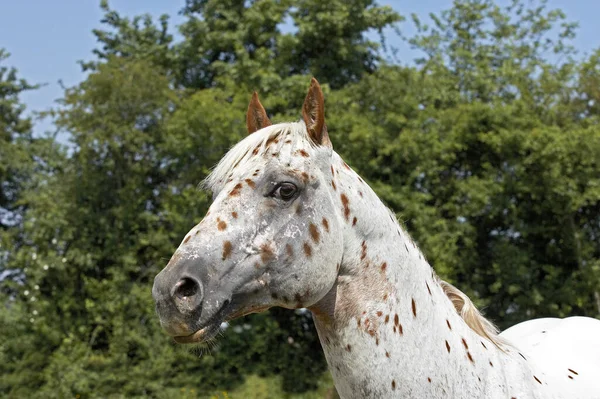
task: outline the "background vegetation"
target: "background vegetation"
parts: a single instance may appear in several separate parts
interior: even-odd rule
[[[370,0],[186,0],[180,41],[167,34],[168,18],[124,18],[103,2],[105,30],[95,31],[99,45],[83,67],[89,72],[85,81],[66,90],[60,105],[52,112],[58,127],[69,134],[69,147],[50,136],[38,137],[32,134],[32,121],[24,116],[20,93],[36,88],[20,77],[3,51],[0,58],[0,395],[10,397],[76,398],[109,397],[193,398],[198,397],[321,397],[334,394],[310,315],[278,309],[231,323],[217,347],[189,351],[176,346],[159,328],[151,297],[151,283],[188,229],[201,219],[211,198],[196,187],[226,150],[245,134],[245,111],[251,91],[257,89],[274,121],[297,120],[310,76],[315,75],[325,87],[328,126],[335,148],[397,213],[439,274],[467,292],[503,328],[532,317],[582,315],[600,317],[600,50],[584,57],[575,57],[569,44],[576,31],[559,10],[549,10],[543,1],[514,0],[505,8],[489,0],[455,0],[453,8],[433,16],[430,27],[412,17],[418,34],[407,39],[423,56],[410,66],[391,61],[380,42],[369,39],[403,19],[397,13]]]

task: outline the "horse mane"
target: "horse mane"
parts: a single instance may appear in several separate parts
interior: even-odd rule
[[[443,280],[436,276],[439,283],[443,291],[452,303],[456,311],[471,329],[479,335],[487,339],[500,349],[504,351],[503,347],[508,343],[500,337],[498,328],[491,322],[484,317],[479,311],[467,295],[451,284]]]
[[[203,188],[208,190],[217,191],[230,176],[234,169],[240,166],[239,170],[244,170],[243,164],[255,155],[262,156],[268,151],[270,147],[277,151],[283,146],[283,140],[276,141],[278,137],[286,136],[286,140],[290,140],[293,148],[299,147],[304,148],[310,147],[313,144],[308,135],[307,130],[303,121],[296,122],[282,123],[269,126],[250,134],[233,146],[214,168],[201,184]]]

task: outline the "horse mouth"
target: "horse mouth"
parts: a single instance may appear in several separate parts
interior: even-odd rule
[[[226,313],[231,311],[231,303],[228,299],[224,304],[214,315],[210,317],[206,323],[204,323],[204,327],[198,328],[196,331],[189,335],[181,336],[172,336],[176,343],[183,344],[203,343],[215,337],[219,333],[221,324],[224,320],[224,316]]]
[[[173,338],[177,344],[196,344],[208,341],[216,336],[221,330],[221,326],[223,322],[227,322],[252,313],[259,313],[268,310],[271,306],[258,306],[242,309],[235,310],[225,317],[223,317],[227,310],[232,311],[231,307],[226,305],[219,310],[215,315],[211,317],[204,327],[189,335],[183,336],[174,336]]]

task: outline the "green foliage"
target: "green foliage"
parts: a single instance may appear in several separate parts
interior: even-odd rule
[[[419,33],[408,41],[425,54],[414,67],[385,64],[376,43],[365,38],[368,30],[378,31],[400,20],[400,15],[369,0],[319,2],[311,0],[187,0],[181,42],[173,42],[166,15],[157,24],[149,17],[124,18],[102,2],[107,30],[95,30],[100,45],[93,60],[82,65],[90,72],[85,81],[66,91],[55,124],[70,134],[71,148],[67,154],[51,137],[33,138],[18,95],[31,87],[10,68],[0,67],[0,209],[14,218],[0,217],[0,273],[2,277],[0,319],[0,395],[11,397],[245,397],[318,397],[334,395],[318,339],[309,314],[278,309],[233,322],[213,347],[188,350],[174,345],[159,328],[150,293],[152,281],[189,228],[202,218],[212,198],[196,187],[229,147],[245,135],[245,112],[251,91],[257,89],[273,121],[297,119],[311,73],[324,83],[329,131],[336,150],[370,183],[385,202],[397,212],[438,273],[469,293],[503,327],[538,316],[600,315],[600,128],[600,50],[578,61],[568,44],[575,31],[561,12],[548,10],[542,0],[530,6],[515,0],[505,9],[488,0],[456,0],[453,8],[434,17],[431,29],[414,17]]]
[[[0,183],[0,229],[4,230],[9,226],[18,222],[21,215],[17,198],[29,174],[31,164],[30,157],[26,150],[26,146],[31,142],[31,120],[22,116],[25,107],[19,103],[19,96],[22,92],[36,88],[22,79],[17,78],[17,70],[2,65],[9,56],[4,50],[0,48]]]

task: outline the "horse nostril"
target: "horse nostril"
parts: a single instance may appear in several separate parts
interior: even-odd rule
[[[174,289],[174,294],[178,299],[182,299],[187,297],[191,297],[196,295],[200,289],[199,283],[191,278],[183,278],[177,282]]]

